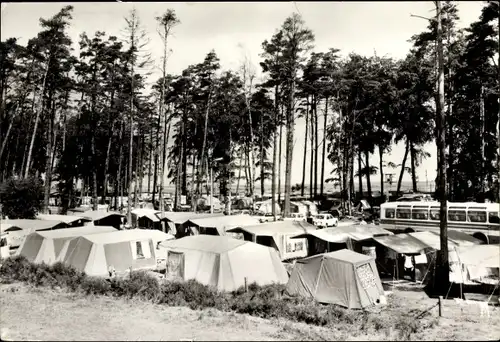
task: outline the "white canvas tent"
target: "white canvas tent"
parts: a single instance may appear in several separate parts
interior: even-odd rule
[[[20,255],[26,257],[30,262],[52,264],[56,262],[66,241],[85,235],[117,231],[112,227],[98,226],[86,226],[84,227],[68,228],[49,231],[39,231],[28,234],[22,244],[16,252],[16,255]]]
[[[308,246],[306,238],[293,238],[299,235],[317,230],[315,226],[306,222],[294,221],[279,221],[275,222],[266,223],[229,229],[228,232],[235,233],[243,233],[244,239],[248,241],[252,241],[266,246],[273,247],[277,250],[280,256],[281,260],[304,257],[308,255]]]
[[[150,234],[151,230],[134,229],[106,233],[85,235],[72,240],[66,241],[58,259],[64,263],[72,266],[80,271],[84,271],[87,275],[96,276],[108,276],[111,269],[115,270],[117,274],[124,273],[130,269],[134,270],[143,269],[152,269],[156,268],[156,262],[155,247]]]
[[[449,259],[451,271],[450,274],[450,281],[455,283],[472,284],[484,283],[487,284],[498,284],[500,277],[500,245],[472,245],[474,246],[455,247],[449,251]]]
[[[194,279],[203,284],[215,287],[221,291],[233,291],[245,285],[245,277],[248,285],[255,282],[259,285],[263,285],[275,283],[286,284],[288,277],[287,272],[274,249],[249,242],[222,236],[199,235],[181,238],[177,240],[160,243],[160,255],[167,259],[167,275],[176,276],[186,280]]]
[[[240,227],[255,225],[259,224],[258,218],[248,215],[229,215],[225,216],[211,217],[202,218],[198,218],[190,219],[185,225],[191,229],[193,233],[192,235],[202,234],[211,235],[218,235],[222,236],[226,235],[226,231],[227,231],[233,228]]]
[[[316,255],[296,262],[287,285],[287,290],[289,294],[311,297],[322,303],[336,304],[350,309],[354,308],[359,309],[371,306],[378,303],[384,292],[376,266],[374,258],[366,255],[345,249],[334,252]]]

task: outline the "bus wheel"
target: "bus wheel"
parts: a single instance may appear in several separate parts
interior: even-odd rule
[[[415,231],[415,230],[411,228],[406,228],[408,229],[405,229],[404,233],[408,234],[409,233],[414,233]]]
[[[474,232],[473,237],[482,241],[486,244],[489,244],[489,240],[487,236],[485,234],[481,233],[475,233]]]

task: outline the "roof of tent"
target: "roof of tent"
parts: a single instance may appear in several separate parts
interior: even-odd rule
[[[161,211],[153,210],[155,209],[141,208],[136,208],[138,209],[133,209],[130,214],[136,215],[138,218],[145,217],[154,222],[159,222],[160,220],[159,216],[160,218]]]
[[[164,216],[166,220],[171,221],[175,224],[182,224],[193,218],[197,218],[197,219],[201,218],[212,217],[221,217],[225,215],[221,213],[211,214],[200,213],[190,212],[166,212],[165,211]]]
[[[122,214],[117,212],[109,211],[97,210],[99,211],[87,211],[81,214],[80,216],[82,216],[90,220],[94,221],[98,221],[108,217],[116,215],[122,217],[126,216]]]
[[[462,247],[456,247],[450,251],[450,261],[456,261],[466,265],[475,266],[487,267],[494,268],[500,268],[500,245],[477,245]]]
[[[390,236],[374,237],[374,240],[400,254],[416,254],[420,253],[427,248],[431,248],[436,250],[440,250],[440,238],[439,234],[435,232],[425,231],[426,232],[407,233],[403,233]],[[480,244],[481,240],[475,238],[463,232],[449,231],[448,242],[450,248],[454,248],[456,246],[471,246]]]
[[[136,230],[140,230],[143,232],[140,234],[144,234],[144,236],[151,237],[155,243],[175,239],[175,236],[172,235],[155,229],[142,229],[136,228],[138,229],[132,229],[132,231]]]
[[[133,240],[152,239],[155,230],[139,229],[131,229],[129,230],[122,230],[111,232],[90,235],[85,237],[90,241],[97,244],[107,244],[118,243]]]
[[[59,226],[67,226],[67,224],[62,221],[58,220],[48,220],[26,219],[13,219],[9,220],[3,220],[2,223],[9,224],[16,226],[24,230],[33,231],[39,230],[52,229]]]
[[[189,222],[199,227],[208,228],[215,228],[221,236],[225,234],[227,230],[238,227],[250,226],[259,224],[259,219],[253,216],[247,215],[229,215],[227,216],[212,217],[191,219],[190,218]]]
[[[303,234],[301,233],[312,231],[318,229],[313,225],[304,221],[278,221],[276,222],[271,222],[248,226],[232,228],[227,230],[227,232],[235,232],[244,231],[257,236],[267,236],[282,235]]]
[[[161,247],[170,248],[176,248],[201,251],[211,253],[223,253],[229,251],[238,247],[248,242],[247,241],[235,239],[227,237],[214,236],[210,235],[195,235],[178,239],[174,241],[167,241],[160,244]]]
[[[79,220],[90,221],[89,219],[82,216],[70,215],[49,214],[38,214],[36,218],[39,219],[43,220],[56,221],[61,221],[67,224],[71,224]]]
[[[45,238],[54,239],[66,237],[82,236],[87,234],[102,233],[114,232],[119,231],[115,228],[110,226],[82,226],[84,227],[68,228],[54,230],[42,231],[38,231],[31,234],[39,234]]]
[[[469,234],[457,231],[453,231],[449,230],[448,233],[448,242],[449,246],[469,246],[482,243],[482,241],[471,236]],[[415,232],[408,234],[418,239],[432,248],[436,250],[440,250],[440,237],[439,233],[430,231],[423,231],[421,232]]]
[[[375,225],[351,225],[347,226],[342,226],[331,228],[327,228],[319,230],[314,230],[300,235],[296,238],[304,237],[307,235],[312,235],[320,239],[328,242],[337,243],[345,243],[349,239],[356,241],[360,241],[372,238],[375,236],[393,235],[393,233],[387,230],[380,228]]]
[[[347,249],[343,249],[337,251],[326,253],[316,255],[296,261],[302,263],[308,263],[310,260],[318,258],[329,259],[345,262],[358,265],[356,264],[366,263],[375,259],[371,256],[359,253]]]
[[[407,234],[397,234],[395,235],[388,236],[374,237],[373,239],[384,246],[389,248],[400,254],[418,254],[426,248],[429,248],[429,246],[417,238]]]

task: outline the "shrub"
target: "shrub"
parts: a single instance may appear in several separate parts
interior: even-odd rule
[[[220,292],[215,289],[192,280],[186,282],[180,281],[171,281],[160,284],[155,277],[143,271],[133,271],[128,278],[114,278],[109,280],[96,277],[89,277],[73,268],[60,263],[50,266],[43,264],[38,265],[28,262],[26,258],[18,256],[5,259],[0,268],[0,278],[2,282],[12,280],[23,281],[36,286],[65,287],[73,291],[80,291],[87,295],[111,295],[116,297],[137,298],[171,306],[188,306],[192,309],[214,308],[223,311],[228,311],[266,318],[285,318],[293,321],[322,326],[333,326],[339,324],[346,324],[350,327],[357,327],[362,331],[367,332],[393,328],[397,331],[399,339],[407,340],[420,330],[425,329],[421,319],[416,319],[414,315],[400,314],[396,318],[364,311],[350,310],[333,305],[322,305],[311,299],[286,295],[284,285],[275,285],[259,286],[255,283],[248,285],[248,292],[241,288],[229,293]],[[429,328],[435,324],[435,320],[429,322]]]
[[[34,219],[38,211],[41,210],[43,201],[43,187],[41,181],[33,177],[24,179],[10,178],[0,185],[0,197],[2,200],[2,213],[12,219]]]

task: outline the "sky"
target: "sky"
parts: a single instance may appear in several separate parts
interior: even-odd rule
[[[171,52],[167,66],[168,73],[177,74],[190,65],[202,62],[208,52],[214,48],[223,70],[237,70],[246,56],[254,66],[258,80],[263,78],[259,65],[263,41],[271,38],[288,16],[295,12],[301,13],[307,27],[315,33],[315,52],[322,52],[332,48],[340,49],[343,56],[353,52],[366,56],[377,55],[403,59],[412,45],[408,41],[412,35],[425,31],[428,20],[412,17],[411,14],[429,18],[435,14],[433,1],[351,2],[262,2],[174,2],[136,3],[102,2],[86,3],[82,2],[68,3],[61,2],[47,3],[1,3],[1,41],[11,37],[17,37],[22,45],[40,31],[39,18],[50,18],[66,5],[74,5],[72,24],[68,31],[76,51],[80,33],[91,35],[98,31],[121,37],[125,22],[124,18],[134,6],[150,39],[149,51],[158,66],[162,53],[162,43],[157,31],[155,17],[161,15],[169,8],[174,10],[181,22],[175,29],[169,41]],[[296,124],[292,174],[292,184],[301,182],[304,143],[305,123],[299,119]],[[460,16],[459,27],[466,27],[478,19],[484,2],[478,1],[457,1]],[[434,181],[437,167],[435,142],[423,146],[431,155],[418,167],[417,174],[420,181]],[[392,146],[391,154],[385,154],[384,161],[401,164],[404,153],[404,143]],[[379,165],[378,151],[369,158],[372,165]],[[400,168],[383,170],[387,173],[395,173],[395,180],[399,174]],[[327,161],[325,178],[334,167]],[[309,177],[309,166],[306,170],[306,184]],[[377,182],[380,176],[372,176],[372,181]],[[410,176],[405,174],[403,180],[410,181]]]

